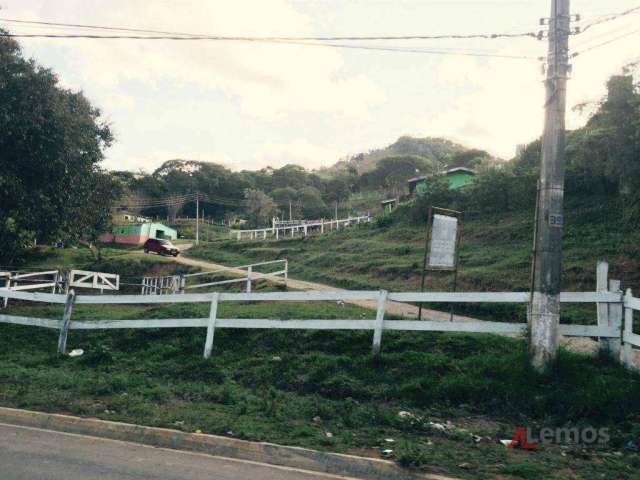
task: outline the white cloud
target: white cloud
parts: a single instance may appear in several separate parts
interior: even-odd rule
[[[300,112],[318,112],[350,117],[363,117],[370,107],[384,100],[384,95],[369,78],[362,75],[343,77],[344,63],[341,54],[333,49],[247,42],[181,41],[69,40],[60,44],[66,60],[76,71],[77,88],[83,87],[109,109],[113,100],[111,92],[120,89],[127,82],[138,82],[146,88],[155,89],[166,82],[176,86],[195,87],[205,92],[209,90],[221,91],[238,102],[244,112],[250,115],[272,119]],[[288,2],[281,0],[218,2],[203,2],[199,0],[184,0],[180,2],[137,0],[115,0],[109,2],[109,8],[104,8],[104,1],[66,0],[63,9],[51,8],[50,2],[34,1],[23,12],[19,3],[12,3],[8,12],[16,16],[71,22],[126,26],[164,31],[188,32],[224,35],[300,35],[313,33],[311,19],[297,12]]]

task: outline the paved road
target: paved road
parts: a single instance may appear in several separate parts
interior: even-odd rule
[[[0,479],[5,480],[174,480],[311,480],[347,479],[339,476],[320,474],[250,462],[234,460],[200,454],[157,448],[130,443],[38,429],[0,424]]]

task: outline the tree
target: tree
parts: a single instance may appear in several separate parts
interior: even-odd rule
[[[257,227],[268,224],[271,217],[276,211],[276,207],[273,199],[260,190],[252,189],[246,189],[245,194],[246,208],[253,224]]]
[[[282,213],[283,217],[288,217],[289,207],[291,205],[293,211],[293,206],[296,205],[298,197],[298,191],[291,187],[285,187],[273,190],[270,195],[275,202],[278,208]]]
[[[419,174],[435,173],[433,163],[421,157],[413,156],[394,156],[381,159],[377,164],[375,169],[366,173],[361,177],[364,185],[368,188],[372,189],[383,188],[393,195],[399,195],[406,187],[406,180]]]
[[[103,158],[103,151],[112,141],[112,135],[108,125],[101,120],[100,111],[92,106],[81,92],[74,92],[61,88],[54,73],[23,57],[19,45],[12,39],[0,36],[0,219],[0,256],[5,263],[15,261],[24,249],[34,242],[47,242],[55,240],[78,240],[87,229],[86,205],[96,200],[99,194],[95,189],[97,179],[102,175],[99,165]],[[108,201],[98,201],[101,215],[111,207]]]
[[[101,234],[111,229],[112,225],[112,219],[111,210],[103,207],[106,205],[111,205],[123,194],[124,187],[120,179],[111,175],[107,172],[103,172],[91,178],[91,183],[89,186],[94,194],[86,196],[87,201],[79,211],[79,217],[77,218],[80,240],[89,247],[97,260],[101,260],[101,252],[99,246],[98,239]]]
[[[323,200],[320,191],[316,188],[312,186],[304,186],[299,193],[299,199],[302,209],[303,217],[306,219],[318,219],[328,214],[328,210],[327,206]]]

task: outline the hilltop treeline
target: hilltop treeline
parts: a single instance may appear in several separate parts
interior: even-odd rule
[[[566,174],[565,187],[566,195],[582,196],[588,204],[590,197],[607,197],[619,203],[623,215],[631,222],[640,221],[640,89],[630,73],[611,77],[608,82],[606,96],[595,105],[595,109],[584,127],[567,133],[566,142]],[[536,187],[540,169],[541,141],[537,140],[527,146],[522,154],[497,168],[493,166],[481,168],[474,184],[462,190],[449,191],[444,183],[438,182],[423,196],[419,198],[413,211],[413,220],[424,220],[426,209],[431,205],[454,208],[468,212],[527,209],[535,205]]]
[[[293,218],[318,218],[333,216],[337,207],[340,215],[352,214],[345,202],[353,193],[371,191],[382,192],[386,195],[400,195],[406,191],[406,180],[418,174],[432,174],[446,166],[459,166],[476,167],[491,160],[489,153],[479,150],[471,150],[458,146],[446,155],[422,156],[411,152],[416,151],[424,154],[424,142],[419,141],[412,143],[405,137],[400,143],[404,145],[406,154],[382,157],[367,171],[359,174],[357,155],[352,163],[348,162],[335,170],[315,172],[296,165],[287,165],[279,169],[267,168],[256,171],[234,172],[218,164],[186,160],[169,160],[151,174],[135,174],[131,172],[113,172],[114,177],[118,179],[127,193],[119,202],[124,207],[132,205],[157,205],[138,209],[142,214],[160,217],[182,215],[195,216],[195,201],[180,201],[180,196],[186,193],[198,193],[202,195],[205,215],[217,218],[231,218],[240,214],[247,217],[253,225],[266,224],[272,216],[288,217],[290,208]],[[167,200],[171,205],[159,205],[162,200]],[[415,150],[411,150],[408,145],[416,145]]]

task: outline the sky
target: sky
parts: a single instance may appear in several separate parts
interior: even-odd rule
[[[542,64],[537,58],[546,55],[546,41],[526,39],[367,41],[361,45],[424,50],[420,53],[247,42],[193,42],[67,39],[19,39],[25,55],[56,71],[64,88],[83,91],[110,124],[117,141],[106,151],[105,168],[151,172],[166,160],[178,158],[222,163],[235,170],[282,166],[291,162],[312,169],[328,166],[345,157],[391,144],[401,135],[445,137],[469,147],[481,148],[503,158],[512,158],[517,145],[536,139],[542,130],[544,95]],[[99,0],[0,0],[1,18],[101,25],[228,36],[340,36],[498,33],[539,31],[539,18],[548,17],[551,0]],[[579,55],[573,61],[573,74],[568,86],[568,128],[577,128],[585,123],[589,113],[575,111],[574,105],[601,100],[608,76],[620,72],[622,65],[639,58],[640,17],[640,12],[593,28],[571,39],[571,51],[578,51],[629,33],[627,37]],[[572,12],[582,15],[581,24],[640,5],[640,0],[572,0]],[[0,21],[0,26],[14,33],[52,33],[53,27],[19,26]],[[527,59],[474,56],[480,54],[532,57]],[[425,53],[434,50],[448,54]]]

